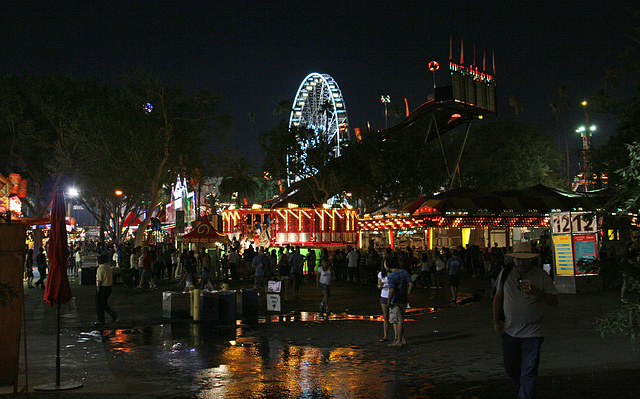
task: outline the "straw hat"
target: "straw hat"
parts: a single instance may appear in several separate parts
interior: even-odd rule
[[[531,246],[529,242],[519,242],[514,245],[513,252],[505,254],[505,256],[510,256],[515,258],[526,259],[534,258],[540,255],[532,252]]]

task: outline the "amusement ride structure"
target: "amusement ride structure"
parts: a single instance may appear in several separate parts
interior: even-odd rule
[[[289,123],[289,129],[300,128],[312,129],[315,133],[315,138],[308,142],[300,141],[300,146],[303,151],[309,146],[316,144],[322,140],[329,144],[331,150],[327,157],[339,157],[341,153],[341,148],[349,139],[348,121],[345,102],[337,82],[329,75],[314,72],[306,76],[300,85],[295,97]],[[300,178],[290,175],[288,184]]]

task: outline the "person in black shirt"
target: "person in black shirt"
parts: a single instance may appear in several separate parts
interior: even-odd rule
[[[37,267],[40,275],[40,279],[34,284],[43,289],[46,287],[44,281],[47,275],[47,261],[46,256],[44,252],[44,248],[39,248],[39,253],[36,258]]]

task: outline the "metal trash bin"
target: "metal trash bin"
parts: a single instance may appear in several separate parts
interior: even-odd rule
[[[243,318],[248,319],[253,319],[257,318],[258,314],[258,289],[240,289],[241,295],[240,294],[241,304],[241,313]]]
[[[96,281],[97,267],[82,267],[80,270],[80,285],[95,285]]]
[[[166,291],[162,293],[163,307],[163,317],[173,319],[188,319],[190,316],[190,293],[178,292]]]
[[[236,315],[236,291],[218,291],[219,311],[218,318],[220,322],[231,322],[235,323]]]
[[[204,292],[200,294],[200,322],[217,322],[219,319],[219,293],[215,292],[207,293],[209,292]]]

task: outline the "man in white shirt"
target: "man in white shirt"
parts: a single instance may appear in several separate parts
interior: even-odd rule
[[[347,281],[351,281],[355,282],[356,275],[358,263],[358,253],[350,246],[348,246],[349,251],[346,256],[348,263],[348,274]]]
[[[108,304],[108,299],[112,292],[113,276],[111,268],[107,263],[107,257],[101,254],[98,259],[99,266],[96,275],[96,306],[98,321],[94,324],[99,325],[105,325],[105,311],[111,316],[112,322],[117,321],[117,314],[112,310]]]

